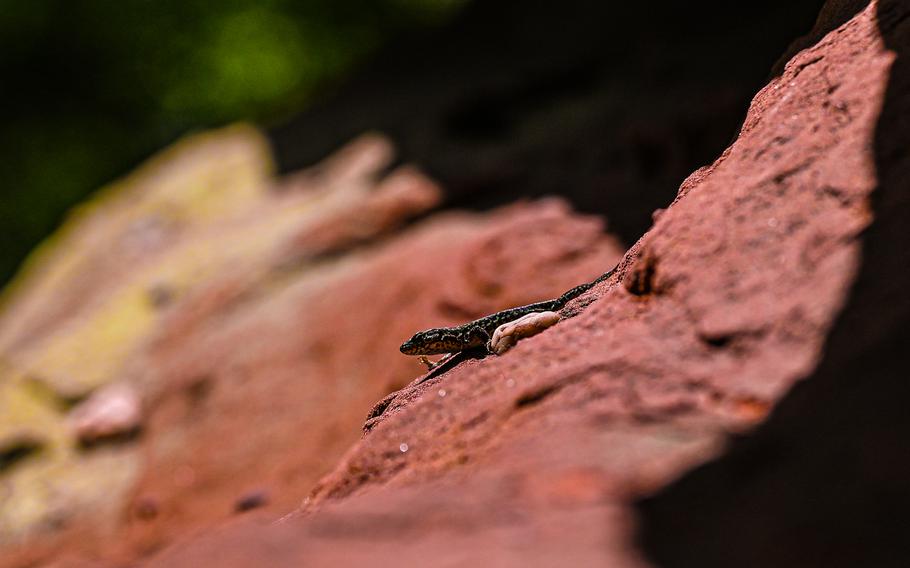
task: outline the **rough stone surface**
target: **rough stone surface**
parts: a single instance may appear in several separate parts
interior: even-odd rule
[[[780,549],[806,561],[822,556],[798,556],[799,540],[765,522],[764,498],[777,496],[789,530],[805,530],[806,509],[788,510],[786,504],[812,491],[836,460],[809,462],[800,493],[764,491],[747,501],[753,524],[737,525],[737,499],[754,478],[779,488],[791,478],[755,466],[768,459],[762,442],[738,450],[740,437],[757,430],[757,440],[797,440],[782,455],[810,455],[821,438],[827,455],[836,457],[839,439],[865,449],[872,438],[845,435],[845,401],[829,394],[842,411],[831,421],[799,422],[816,399],[802,395],[803,407],[787,410],[790,390],[805,393],[825,372],[858,373],[868,360],[898,350],[908,304],[870,319],[870,305],[905,296],[906,250],[888,256],[905,231],[906,128],[877,129],[885,112],[894,125],[906,120],[907,80],[893,86],[894,46],[906,45],[907,7],[883,0],[849,10],[836,1],[755,97],[738,137],[714,163],[691,174],[670,206],[655,213],[653,227],[624,254],[597,219],[573,215],[561,201],[522,203],[485,215],[446,212],[400,228],[402,221],[433,206],[432,182],[407,167],[382,177],[392,149],[381,138],[369,137],[270,193],[259,211],[210,230],[214,244],[257,220],[269,227],[244,258],[218,255],[218,278],[141,280],[151,306],[165,307],[130,343],[114,373],[96,364],[82,388],[126,376],[143,394],[149,415],[135,451],[143,464],[107,538],[82,541],[56,556],[53,543],[18,552],[3,560],[14,567],[54,559],[62,565],[134,563],[150,566],[246,566],[304,564],[309,566],[560,565],[649,566],[645,552],[665,563],[700,565],[698,537],[716,565],[781,565]],[[501,308],[547,298],[603,272],[619,259],[617,273],[561,310],[562,321],[499,356],[463,357],[424,375],[418,361],[397,354],[398,343],[419,328],[459,323]],[[35,298],[0,338],[0,346],[22,346],[5,354],[12,374],[35,373],[31,383],[69,397],[66,359],[40,357],[52,318]],[[880,480],[881,497],[898,494],[903,467],[884,476],[880,454],[866,449],[867,474]],[[716,488],[725,495],[688,527],[685,515]],[[864,405],[871,431],[877,407],[895,411],[906,396]],[[40,427],[7,439],[28,448],[42,432]],[[286,226],[266,216],[298,204]],[[739,527],[712,550],[719,528]],[[29,472],[29,461],[18,460],[11,473]],[[839,315],[828,353],[822,349]],[[70,544],[88,531],[71,529]]]
[[[910,3],[885,0],[871,3],[848,1],[831,2],[827,14],[838,18],[821,18],[813,35],[820,37],[850,19],[817,56],[839,59],[857,58],[851,76],[860,77],[868,71],[885,73],[878,64],[882,42],[888,51],[887,88],[879,101],[869,101],[857,80],[834,82],[849,104],[841,108],[853,118],[864,104],[879,103],[874,135],[865,148],[874,163],[877,184],[870,203],[874,221],[862,237],[862,265],[847,302],[826,342],[823,359],[806,381],[800,382],[756,433],[736,442],[722,458],[692,472],[640,505],[643,524],[642,542],[657,564],[669,567],[851,567],[856,566],[907,567],[910,530],[904,513],[910,506],[906,480],[910,477],[910,415],[907,411],[910,332],[910,251],[906,240],[910,219],[910,152],[910,127]],[[823,67],[828,77],[836,76]]]
[[[136,496],[158,495],[161,512],[151,524],[171,536],[227,510],[240,486],[262,485],[275,497],[268,503],[275,512],[296,507],[321,474],[330,469],[357,437],[360,423],[373,402],[421,371],[418,361],[398,354],[397,345],[415,329],[457,323],[460,319],[558,294],[561,290],[596,275],[599,267],[617,261],[622,249],[603,233],[599,220],[572,218],[562,203],[552,201],[513,207],[489,216],[453,215],[438,217],[349,258],[332,259],[292,276],[284,272],[280,281],[267,287],[244,285],[228,294],[217,291],[200,295],[206,315],[188,324],[181,315],[162,328],[136,366],[148,369],[139,381],[155,388],[146,445],[147,472],[136,489]],[[513,249],[536,240],[538,244],[510,266],[493,259],[511,257]],[[513,287],[534,272],[541,274],[534,286]]]
[[[0,402],[14,410],[3,417],[4,479],[15,491],[4,497],[2,538],[15,542],[41,535],[44,543],[7,558],[13,565],[49,558],[57,548],[72,546],[123,561],[155,551],[178,536],[254,507],[277,516],[292,509],[356,439],[365,413],[376,399],[406,384],[422,368],[416,359],[401,356],[396,346],[416,329],[451,324],[510,306],[553,297],[618,261],[623,248],[605,233],[602,219],[573,215],[564,203],[554,199],[515,205],[490,214],[453,213],[435,216],[402,230],[402,221],[435,205],[440,195],[435,185],[412,166],[399,166],[386,173],[395,151],[382,136],[368,134],[316,167],[284,180],[272,181],[263,173],[246,206],[192,229],[197,216],[210,214],[207,206],[194,211],[166,210],[185,222],[166,250],[152,252],[131,271],[61,269],[60,262],[115,267],[127,261],[121,248],[98,249],[78,236],[110,233],[109,225],[143,213],[119,207],[131,194],[141,203],[153,201],[142,182],[101,197],[93,212],[76,218],[48,252],[39,255],[10,294],[1,332],[9,363]],[[167,186],[182,195],[191,178],[217,165],[205,161],[213,149],[255,133],[232,130],[185,143],[136,175],[139,181],[158,178],[159,202],[168,203]],[[135,419],[126,422],[103,411],[111,389],[128,389],[141,399],[146,414],[136,438],[115,435],[139,430]],[[67,299],[93,290],[93,277],[103,281],[108,293],[92,295],[86,306]],[[71,313],[41,303],[42,294],[60,294]],[[119,321],[119,333],[100,340],[95,330],[107,321]],[[66,401],[85,392],[94,394],[65,418]],[[35,499],[35,484],[51,488],[45,499]],[[66,324],[57,329],[44,323],[56,317]],[[89,381],[69,380],[86,372],[94,374]],[[61,251],[71,248],[78,263]],[[61,459],[48,461],[47,448]],[[269,498],[250,500],[251,491]],[[247,137],[247,151],[258,149]]]
[[[691,175],[670,207],[657,216],[654,226],[627,254],[617,275],[563,310],[564,321],[500,357],[462,361],[454,369],[410,386],[385,402],[362,439],[316,487],[305,505],[274,528],[239,527],[164,552],[152,565],[189,566],[219,550],[230,549],[236,566],[250,565],[266,549],[286,559],[306,559],[316,565],[364,561],[420,566],[428,557],[440,562],[551,566],[553,546],[582,565],[637,566],[643,561],[627,540],[635,524],[629,501],[656,491],[688,469],[721,453],[728,434],[747,431],[761,423],[782,396],[817,367],[824,339],[845,302],[859,264],[862,232],[874,221],[869,200],[877,181],[871,146],[893,58],[877,32],[874,3],[803,50],[755,98],[738,139],[714,164]],[[255,535],[252,546],[241,543],[240,535]],[[473,499],[483,499],[483,506],[472,510]]]

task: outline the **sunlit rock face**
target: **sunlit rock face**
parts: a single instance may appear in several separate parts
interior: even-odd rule
[[[107,564],[256,566],[263,562],[313,565],[648,566],[636,543],[634,502],[724,453],[730,435],[755,431],[794,387],[817,370],[826,338],[856,279],[864,233],[879,221],[869,204],[879,181],[872,150],[894,55],[882,41],[874,2],[819,33],[789,57],[754,99],[737,138],[713,163],[692,173],[646,233],[628,248],[606,233],[603,219],[575,214],[559,199],[525,202],[484,213],[430,212],[440,199],[440,187],[413,166],[396,167],[390,141],[367,134],[314,168],[282,180],[271,177],[267,150],[259,134],[243,126],[184,141],[87,206],[33,261],[9,293],[0,318],[0,470],[4,543],[36,535],[63,535],[0,558],[11,565],[51,559],[97,558]],[[397,347],[417,330],[455,325],[498,310],[552,297],[618,264],[617,274],[560,310],[558,322],[499,355],[468,359],[430,375]],[[85,444],[78,441],[78,405],[111,384],[128,384],[142,405],[137,435]],[[202,534],[200,528],[224,523],[220,530]]]
[[[439,204],[438,186],[414,166],[393,164],[395,147],[381,134],[365,134],[314,167],[280,179],[272,177],[268,150],[258,132],[248,127],[234,127],[184,140],[86,204],[37,254],[7,292],[0,327],[4,380],[0,385],[2,476],[8,488],[0,521],[3,544],[29,542],[28,537],[62,535],[86,548],[99,547],[86,534],[108,539],[128,522],[138,548],[159,544],[232,511],[292,509],[357,437],[366,409],[378,398],[410,381],[420,364],[397,353],[402,337],[420,328],[554,296],[617,260],[623,248],[603,231],[603,220],[573,214],[563,202],[550,200],[518,205],[490,214],[449,213],[407,227],[407,220]],[[250,495],[269,495],[249,508]]]

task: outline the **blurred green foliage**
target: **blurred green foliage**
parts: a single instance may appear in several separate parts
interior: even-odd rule
[[[59,223],[66,211],[93,190],[129,170],[148,155],[188,131],[240,120],[275,121],[302,107],[315,93],[338,80],[343,74],[398,31],[441,23],[463,5],[465,0],[223,0],[217,3],[201,0],[0,0],[0,226],[0,284],[6,282],[26,254]]]

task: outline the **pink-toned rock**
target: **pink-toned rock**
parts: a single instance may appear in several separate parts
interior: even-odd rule
[[[231,270],[170,302],[157,328],[134,351],[124,369],[148,396],[149,414],[142,446],[147,465],[128,511],[144,511],[154,502],[154,514],[134,515],[114,544],[99,545],[103,559],[152,566],[258,565],[359,566],[367,565],[648,566],[635,544],[637,522],[631,504],[724,452],[730,434],[749,431],[764,421],[789,389],[816,370],[824,340],[844,304],[857,270],[863,231],[875,220],[867,203],[878,182],[870,149],[894,54],[885,49],[876,24],[877,1],[797,53],[755,98],[738,139],[714,163],[693,173],[647,234],[622,257],[616,274],[561,310],[559,323],[499,356],[461,360],[424,376],[418,362],[399,355],[397,345],[416,330],[458,323],[510,306],[547,298],[603,272],[622,256],[597,219],[573,215],[560,201],[527,202],[486,214],[446,213],[391,233],[403,217],[427,207],[429,180],[404,168],[386,179],[384,191],[366,178],[388,159],[383,143],[367,137],[358,151],[290,182],[276,200],[311,191],[326,199],[321,216],[286,233],[250,268]],[[224,518],[250,487],[269,487],[269,500],[257,511],[201,536],[196,530]],[[336,195],[317,180],[333,171],[357,199]],[[379,228],[367,240],[359,231],[366,219]],[[366,410],[379,399],[359,440],[359,427]]]
[[[70,427],[75,437],[84,444],[92,444],[103,440],[128,436],[140,430],[143,420],[141,399],[134,389],[124,384],[111,384],[92,394],[89,399],[75,407],[70,414],[69,419]]]
[[[156,566],[189,566],[224,552],[233,566],[252,566],[268,549],[273,560],[323,565],[393,564],[404,566],[462,564],[517,566],[587,565],[640,566],[644,562],[631,544],[635,523],[628,504],[636,498],[654,492],[688,470],[722,452],[728,434],[753,428],[792,386],[816,368],[824,338],[843,304],[857,267],[862,231],[872,220],[867,202],[877,182],[869,149],[892,58],[877,35],[873,4],[807,49],[796,54],[777,77],[756,96],[739,138],[714,164],[693,174],[682,186],[677,200],[655,220],[655,225],[625,256],[616,275],[562,310],[563,321],[499,357],[468,360],[391,395],[375,409],[369,429],[332,472],[320,481],[304,506],[276,527],[237,526],[167,551],[149,564]],[[475,267],[526,262],[521,253],[541,245],[526,242],[500,256],[497,246],[469,251]],[[448,272],[429,291],[457,307],[472,288],[447,286]],[[457,310],[463,320],[476,312]]]
[[[154,521],[169,538],[207,522],[233,505],[237,494],[251,486],[270,486],[270,499],[264,509],[274,513],[295,509],[320,476],[329,470],[357,439],[364,416],[374,401],[407,383],[422,370],[418,360],[400,355],[397,346],[417,329],[451,324],[510,306],[553,297],[577,283],[590,280],[619,259],[622,248],[602,231],[602,221],[572,214],[561,201],[549,200],[513,206],[490,214],[449,214],[428,220],[351,257],[277,267],[273,280],[228,279],[181,303],[129,369],[141,384],[154,385],[144,440],[149,463],[136,494],[157,494],[161,511]],[[192,482],[180,483],[173,476],[182,470],[193,470]],[[299,239],[297,251],[308,241]]]

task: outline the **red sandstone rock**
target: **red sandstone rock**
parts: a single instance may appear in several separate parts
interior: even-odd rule
[[[251,566],[269,549],[276,560],[305,562],[314,566],[371,564],[584,565],[637,566],[642,562],[631,546],[629,501],[658,488],[721,451],[727,433],[752,428],[793,384],[814,370],[823,340],[856,272],[861,231],[871,221],[867,200],[876,183],[869,147],[891,59],[876,35],[873,5],[796,56],[755,98],[739,138],[714,164],[692,175],[676,200],[625,258],[617,275],[563,310],[565,320],[500,357],[472,360],[394,395],[363,438],[317,486],[304,508],[277,527],[238,527],[165,552],[152,565],[189,566],[222,551],[238,566]]]
[[[562,310],[563,321],[500,356],[468,361],[386,397],[359,442],[355,433],[370,404],[422,373],[417,362],[397,354],[397,344],[417,329],[457,323],[508,306],[546,298],[602,272],[618,258],[617,248],[594,219],[575,217],[557,202],[518,205],[487,216],[452,214],[432,218],[362,250],[351,249],[363,238],[345,228],[363,221],[356,207],[336,210],[343,229],[320,241],[335,222],[305,226],[278,246],[259,272],[231,274],[183,298],[127,367],[147,389],[151,416],[143,447],[147,464],[130,510],[140,512],[108,556],[130,561],[147,554],[151,566],[255,565],[462,565],[533,566],[578,565],[645,566],[633,543],[636,520],[629,505],[721,452],[728,435],[758,425],[792,385],[814,371],[826,333],[843,304],[857,267],[861,232],[872,220],[867,202],[877,180],[869,151],[891,59],[878,37],[871,6],[795,56],[757,96],[737,140],[715,163],[694,173],[682,184],[677,201],[656,217],[654,227],[623,257],[618,273]],[[161,552],[157,548],[232,511],[238,495],[252,487],[269,487],[267,506],[204,536],[187,537]],[[385,210],[382,191],[369,208],[382,220]],[[382,163],[383,148],[375,147],[363,164]],[[329,470],[299,507],[317,474]]]
[[[223,306],[199,311],[188,305],[186,313],[207,314],[190,325],[179,315],[152,341],[148,353],[136,360],[135,373],[143,372],[141,383],[155,386],[145,440],[148,464],[136,494],[158,494],[160,513],[153,522],[172,536],[230,511],[238,492],[247,486],[270,486],[269,508],[273,514],[296,507],[321,474],[327,471],[356,439],[366,411],[374,401],[420,372],[420,363],[399,353],[396,346],[416,329],[447,323],[521,303],[553,296],[615,262],[622,250],[602,232],[599,220],[571,216],[561,202],[551,201],[512,207],[491,215],[452,215],[436,218],[350,259],[341,258],[289,273],[281,269],[285,283],[260,296],[257,287],[239,288]],[[489,255],[510,255],[511,250],[536,239],[537,244],[521,253],[522,262],[493,264]],[[515,286],[535,270],[541,276],[527,286]],[[200,303],[217,301],[200,295]]]
[[[553,297],[577,283],[589,280],[618,260],[623,248],[603,231],[602,220],[572,214],[560,200],[515,205],[490,214],[456,213],[436,216],[397,234],[389,234],[406,218],[433,205],[439,196],[433,183],[413,168],[404,166],[380,177],[375,170],[388,162],[385,140],[372,137],[359,141],[322,166],[286,182],[280,192],[264,195],[257,214],[269,216],[285,206],[310,200],[316,212],[296,218],[292,231],[264,233],[272,239],[258,248],[272,253],[237,258],[197,286],[169,298],[150,333],[141,339],[117,374],[142,396],[147,413],[139,441],[142,472],[125,504],[112,500],[109,506],[123,511],[125,522],[113,544],[97,540],[92,527],[65,530],[66,542],[125,561],[165,545],[178,536],[251,507],[245,497],[251,487],[268,487],[268,499],[255,499],[255,506],[274,515],[296,508],[313,485],[356,440],[366,411],[375,400],[407,383],[422,368],[416,360],[401,355],[396,347],[416,329],[458,322],[509,306]],[[93,441],[126,427],[105,412],[103,389],[72,418],[78,436]],[[49,556],[51,551],[33,548],[22,561]],[[235,220],[232,231],[244,230]]]

